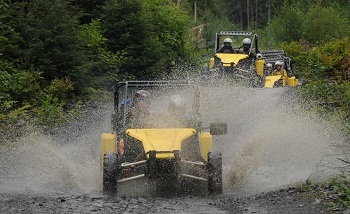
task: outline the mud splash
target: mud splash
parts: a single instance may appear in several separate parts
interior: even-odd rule
[[[301,110],[298,105],[289,99],[288,95],[290,88],[264,89],[238,87],[223,84],[215,87],[206,86],[201,88],[201,115],[204,126],[209,126],[209,122],[228,122],[228,134],[224,136],[214,136],[214,149],[223,151],[224,177],[224,188],[227,194],[250,194],[277,189],[306,179],[327,176],[325,164],[333,161],[329,156],[335,153],[333,145],[342,143],[343,139],[327,122],[310,117]],[[102,181],[99,164],[100,138],[100,133],[111,131],[110,118],[113,108],[111,101],[108,105],[97,107],[79,120],[62,128],[56,135],[49,136],[38,133],[33,133],[12,143],[0,145],[0,193],[77,193],[100,194]],[[132,191],[127,186],[124,191]]]
[[[110,113],[111,106],[102,106],[86,113],[77,121],[67,125],[60,130],[54,135],[45,135],[39,132],[34,132],[14,142],[2,144],[0,148],[0,159],[1,163],[0,174],[0,193],[26,193],[30,194],[37,193],[56,193],[61,194],[76,193],[93,194],[101,191],[101,174],[99,164],[100,134],[105,130],[110,130]]]
[[[202,103],[204,110],[202,116],[208,123],[216,120],[228,122],[228,136],[215,137],[216,149],[223,151],[224,175],[226,193],[235,194],[255,194],[261,192],[274,190],[292,185],[307,179],[317,180],[324,179],[334,172],[332,169],[328,168],[330,163],[336,161],[334,154],[336,153],[334,145],[341,145],[345,139],[325,121],[310,116],[303,111],[301,107],[290,95],[292,88],[259,89],[235,87],[223,86],[203,89],[205,96]]]

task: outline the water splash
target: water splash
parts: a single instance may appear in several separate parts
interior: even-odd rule
[[[227,193],[236,192],[237,194],[252,193],[276,189],[316,175],[323,177],[325,163],[331,163],[335,160],[330,156],[334,153],[333,144],[342,144],[343,138],[327,122],[307,115],[294,100],[290,95],[291,89],[287,88],[265,89],[238,87],[223,83],[216,87],[206,86],[201,87],[201,115],[204,126],[208,126],[210,122],[228,122],[228,135],[214,137],[214,149],[223,151],[224,177],[224,188]],[[73,193],[79,192],[86,193],[100,192],[102,183],[101,172],[99,167],[100,133],[111,131],[110,118],[113,108],[112,101],[86,113],[81,119],[64,127],[55,135],[50,136],[39,133],[33,133],[14,142],[0,145],[0,192],[21,193]]]
[[[335,171],[327,167],[329,163],[336,161],[333,155],[336,151],[334,145],[344,143],[342,136],[326,121],[309,116],[297,102],[293,94],[295,89],[286,88],[262,89],[223,86],[203,89],[205,96],[201,106],[207,110],[201,115],[208,123],[212,120],[228,121],[228,135],[224,137],[216,137],[216,149],[223,151],[224,173],[224,185],[227,192],[241,194],[245,193],[249,194],[272,190],[296,184],[309,178],[314,179],[324,179]]]

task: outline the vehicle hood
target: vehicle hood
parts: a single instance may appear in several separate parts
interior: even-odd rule
[[[126,134],[137,139],[143,143],[144,148],[146,155],[149,151],[153,151],[162,152],[156,155],[157,158],[174,158],[174,151],[178,150],[179,152],[181,149],[181,145],[183,140],[195,134],[197,130],[190,128],[168,128],[166,129],[127,129]]]

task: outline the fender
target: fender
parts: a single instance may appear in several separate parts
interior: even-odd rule
[[[101,136],[101,144],[100,142],[101,148],[100,160],[100,164],[101,168],[103,166],[104,154],[109,153],[116,153],[116,134],[112,133],[102,133]]]

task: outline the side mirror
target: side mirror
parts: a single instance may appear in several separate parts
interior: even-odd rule
[[[220,122],[218,123],[211,123],[210,126],[210,134],[213,135],[223,135],[227,134],[227,123],[225,122]]]

